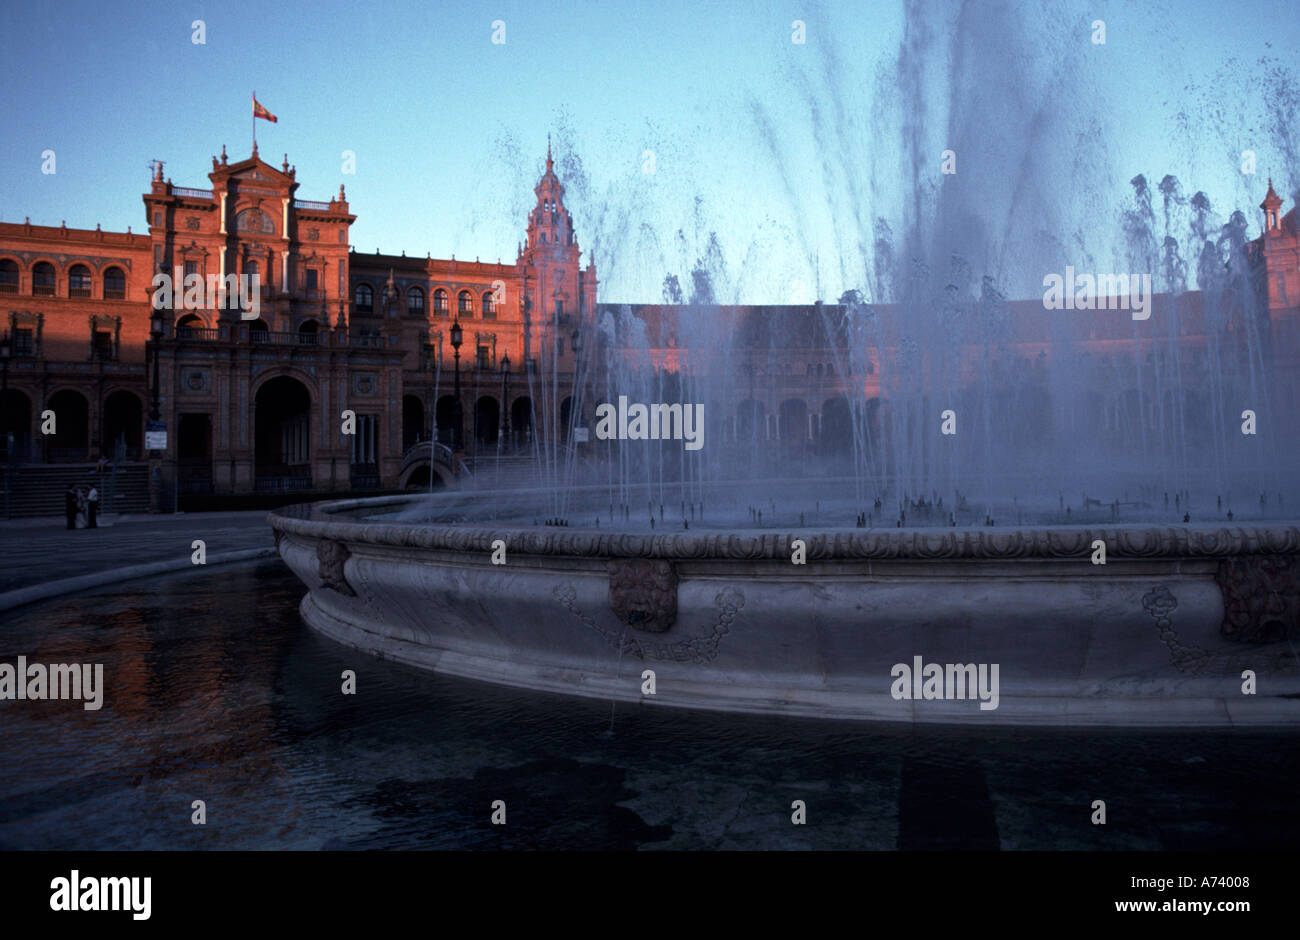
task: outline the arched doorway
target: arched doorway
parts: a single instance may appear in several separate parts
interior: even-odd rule
[[[786,399],[779,405],[779,435],[783,444],[789,448],[799,450],[806,443],[809,435],[808,412],[806,403],[801,399]]]
[[[311,398],[309,391],[301,382],[291,376],[278,376],[267,381],[258,389],[255,399],[255,485],[257,490],[278,491],[310,488],[312,475],[310,462]]]
[[[849,403],[843,396],[827,399],[823,405],[821,424],[822,431],[821,442],[823,452],[833,454],[848,454],[852,447],[852,423]]]
[[[196,330],[202,330],[205,326],[204,321],[198,316],[194,314],[187,314],[176,320],[175,329],[176,338],[182,340],[196,338]]]
[[[477,400],[475,408],[475,438],[481,446],[495,446],[498,436],[500,416],[500,409],[497,399],[491,396],[482,396]]]
[[[309,319],[300,324],[297,331],[299,344],[304,345],[316,345],[319,331],[319,323],[314,319]]]
[[[455,397],[450,395],[444,395],[438,399],[435,411],[435,417],[437,429],[437,441],[455,449],[458,437],[457,426],[457,403]]]
[[[424,439],[424,426],[425,420],[423,402],[415,395],[404,395],[402,404],[403,452]]]
[[[138,397],[133,393],[119,390],[112,393],[106,398],[103,407],[103,432],[101,444],[101,454],[113,460],[125,460],[134,461],[141,459],[143,408]]]
[[[27,395],[17,389],[8,389],[0,393],[0,462],[26,460],[31,458],[31,402]]]
[[[510,413],[512,438],[514,447],[519,447],[532,443],[532,405],[531,398],[527,396],[521,396],[512,403]]]
[[[752,399],[741,402],[737,410],[737,437],[740,442],[749,442],[755,440],[760,440],[766,437],[766,409],[762,403]]]
[[[55,424],[55,433],[47,437],[48,442],[46,454],[48,462],[83,462],[89,460],[89,408],[87,400],[79,391],[65,389],[55,393],[47,402],[46,409],[54,412]]]

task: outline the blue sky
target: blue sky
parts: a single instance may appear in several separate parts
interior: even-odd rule
[[[261,155],[275,166],[287,151],[306,199],[327,199],[344,183],[354,212],[356,249],[512,260],[551,132],[581,244],[597,254],[604,300],[657,301],[665,273],[683,278],[701,259],[713,274],[719,299],[766,303],[831,298],[870,279],[874,219],[883,218],[900,245],[906,232],[937,246],[936,228],[956,232],[974,267],[1010,283],[1034,283],[1041,267],[1093,259],[1099,267],[1123,264],[1115,239],[1131,176],[1176,174],[1189,193],[1205,189],[1220,219],[1232,208],[1247,210],[1253,233],[1268,173],[1287,200],[1300,185],[1292,76],[1300,43],[1300,21],[1289,2],[1088,3],[735,3],[206,3],[8,4],[0,14],[0,73],[9,103],[0,155],[0,220],[141,230],[149,159],[161,158],[176,185],[206,187],[211,158],[225,144],[233,161],[251,150],[250,91],[280,118],[257,127]],[[949,180],[938,175],[939,153],[957,145],[958,173]],[[1258,175],[1240,172],[1241,150],[1256,151]],[[1106,45],[1090,42],[1094,19],[1106,21]],[[56,151],[57,173],[40,173],[45,149]],[[195,19],[206,22],[206,44],[190,42]],[[1029,263],[1021,246],[1056,245]],[[356,174],[341,172],[345,149],[356,152]],[[806,23],[806,43],[792,43],[792,21]],[[491,43],[495,20],[505,21],[505,44]],[[1278,141],[1277,124],[1291,127],[1291,142]]]

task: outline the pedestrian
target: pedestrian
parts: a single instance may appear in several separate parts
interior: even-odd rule
[[[76,530],[76,519],[79,509],[79,494],[75,485],[69,484],[65,492],[65,513],[68,530]]]
[[[97,528],[96,518],[98,509],[99,495],[96,485],[92,482],[87,497],[87,528]]]

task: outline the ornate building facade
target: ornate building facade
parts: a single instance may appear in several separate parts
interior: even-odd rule
[[[574,374],[574,346],[595,311],[597,284],[595,265],[582,266],[580,249],[549,150],[523,242],[513,264],[356,253],[350,245],[351,214],[343,186],[329,201],[299,200],[295,169],[286,160],[272,167],[257,154],[233,164],[222,149],[204,190],[174,186],[158,162],[144,200],[147,232],[112,233],[25,224],[0,223],[0,298],[5,302],[0,440],[8,466],[153,459],[155,489],[180,494],[391,487],[454,475],[466,454],[515,449],[547,433],[548,420],[529,397],[544,369],[565,390]],[[256,304],[214,295],[192,304],[180,288],[186,277],[218,283],[234,273],[259,284]],[[154,303],[157,274],[173,275],[177,289],[169,303]],[[403,461],[423,441],[423,461]]]

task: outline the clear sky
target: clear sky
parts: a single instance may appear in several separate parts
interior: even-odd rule
[[[976,268],[1012,283],[1037,281],[1037,265],[1118,259],[1119,213],[1131,203],[1130,177],[1178,175],[1186,195],[1205,189],[1220,222],[1233,207],[1246,211],[1253,235],[1268,174],[1289,204],[1300,183],[1295,75],[1300,23],[1291,0],[1247,2],[971,2],[683,2],[282,3],[196,2],[8,3],[0,13],[0,75],[8,105],[0,154],[0,220],[141,230],[149,160],[159,158],[176,185],[206,188],[212,159],[224,143],[233,162],[251,151],[251,91],[280,119],[256,127],[262,157],[278,167],[284,152],[296,167],[300,198],[325,200],[346,184],[356,250],[513,260],[550,131],[581,244],[599,263],[604,301],[657,301],[664,276],[709,267],[720,301],[798,302],[868,285],[881,218],[898,244],[909,231],[929,244],[936,228],[958,233]],[[1055,245],[1057,255],[1027,264],[1020,245]],[[952,146],[958,157],[955,177],[940,176],[940,153]],[[1255,151],[1258,173],[1241,173],[1241,152]],[[44,150],[56,151],[56,173],[41,173]],[[205,44],[192,43],[193,20],[205,21]],[[1096,19],[1106,22],[1106,44],[1091,41]],[[342,153],[354,151],[356,174],[344,174]],[[805,23],[805,43],[792,42],[795,20]],[[492,43],[497,20],[505,23],[505,43]]]

